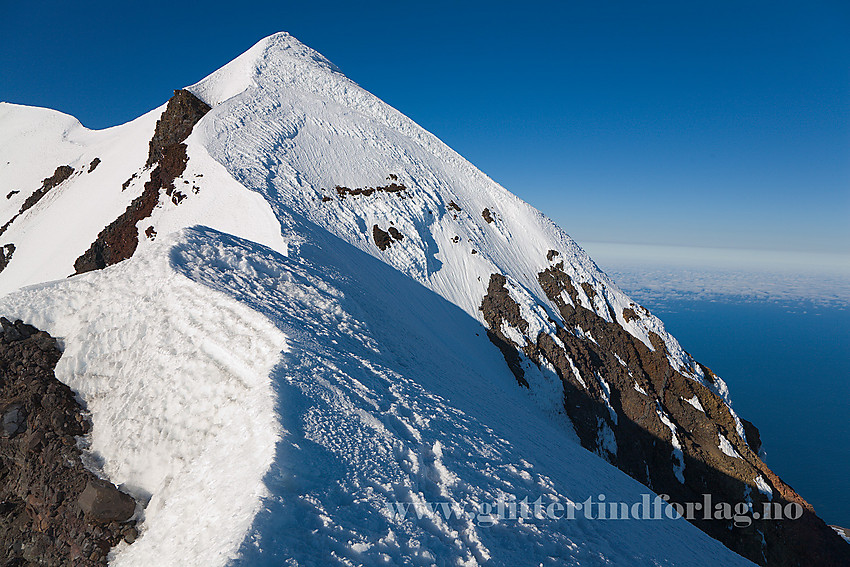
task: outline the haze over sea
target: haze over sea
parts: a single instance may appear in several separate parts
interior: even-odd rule
[[[736,412],[759,427],[769,466],[814,506],[818,514],[829,524],[850,526],[850,490],[846,490],[850,467],[850,453],[846,449],[850,384],[850,258],[842,255],[592,243],[582,243],[594,259],[626,292],[662,319],[667,328],[696,359],[710,367],[728,383]]]

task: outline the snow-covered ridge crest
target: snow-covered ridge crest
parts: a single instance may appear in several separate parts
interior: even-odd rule
[[[132,546],[117,547],[112,566],[186,565],[207,566],[221,563],[235,554],[267,492],[262,480],[270,465],[280,430],[269,375],[286,346],[285,337],[260,314],[181,274],[168,251],[185,238],[181,232],[164,238],[116,266],[69,279],[29,287],[0,298],[0,312],[39,324],[64,342],[64,352],[56,369],[56,377],[73,388],[85,402],[94,424],[89,440],[93,463],[102,463],[99,473],[146,503],[140,537]]]
[[[741,421],[729,410],[725,385],[689,356],[651,313],[630,301],[567,234],[538,211],[504,189],[425,130],[342,75],[329,61],[286,34],[275,34],[188,90],[213,106],[185,139],[187,166],[173,181],[181,199],[161,195],[149,217],[134,224],[140,240],[137,255],[100,273],[19,291],[0,299],[0,307],[67,339],[87,337],[69,350],[67,380],[99,409],[104,434],[92,440],[106,460],[105,473],[142,495],[152,493],[145,536],[115,558],[137,566],[159,548],[177,565],[192,560],[225,563],[245,536],[238,559],[245,565],[299,557],[307,564],[431,561],[443,556],[470,566],[496,556],[514,564],[543,547],[541,561],[561,552],[581,564],[706,563],[712,543],[688,524],[633,524],[615,535],[604,523],[550,523],[524,535],[480,529],[466,521],[405,520],[386,515],[385,503],[425,503],[436,498],[471,506],[501,497],[545,494],[556,499],[584,498],[601,487],[626,499],[647,489],[572,442],[567,404],[598,391],[605,420],[593,434],[624,424],[622,382],[635,404],[659,395],[673,426],[641,438],[663,451],[668,436],[685,450],[697,446],[681,433],[684,411],[722,415],[723,435],[749,460]],[[143,165],[155,115],[113,139],[135,150],[131,159],[120,159],[119,145],[103,138],[70,151],[76,173],[12,226],[6,237],[31,248],[0,275],[0,284],[18,268],[32,271],[9,285],[67,276],[73,261],[154,175]],[[125,417],[108,411],[128,381],[130,392],[151,384],[162,389],[142,392],[145,443],[179,456],[174,462],[163,456],[151,476],[137,464],[147,449],[110,441],[110,434],[124,435]],[[257,406],[268,427],[239,450],[261,449],[238,471],[202,460],[196,450],[226,460],[233,429],[245,425],[241,396],[266,396],[270,370],[278,405],[268,412],[268,395]],[[235,520],[219,522],[221,499],[186,539],[183,525],[207,492],[194,470],[222,475],[224,484],[240,485]],[[521,387],[482,324],[530,351],[516,363],[528,376]],[[110,206],[85,216],[81,236],[65,240],[65,227],[46,221],[102,200]],[[512,320],[486,319],[482,311],[491,281],[494,295],[517,312]],[[626,434],[620,443],[606,443],[609,459],[645,452]],[[673,392],[666,378],[653,384],[640,374],[650,359],[655,375],[682,372]],[[186,402],[208,410],[211,399],[217,407],[193,421],[171,407]],[[194,421],[223,436],[194,444]],[[50,235],[52,265],[30,261]],[[567,345],[582,345],[602,356],[580,358],[566,353]],[[672,530],[690,542],[687,550],[662,535]],[[219,545],[198,552],[208,529]],[[94,173],[83,168],[94,156],[105,158]],[[656,467],[670,477],[669,450]],[[699,390],[703,412],[687,402]],[[780,480],[766,474],[764,482],[782,491]],[[162,386],[161,375],[177,373],[176,382]],[[264,484],[269,494],[255,518]],[[568,373],[575,374],[575,387],[567,394]],[[552,357],[531,359],[535,347]],[[209,386],[198,375],[220,376]],[[678,471],[686,481],[697,466]],[[188,498],[184,511],[168,506]],[[235,416],[223,425],[215,421],[219,415]],[[587,360],[611,361],[595,369]]]
[[[283,31],[259,42],[240,57],[188,89],[216,109],[198,125],[198,135],[213,157],[249,188],[261,192],[278,211],[281,205],[294,209],[362,249],[375,253],[367,233],[375,220],[404,222],[401,233],[416,240],[416,248],[383,259],[434,289],[450,285],[445,279],[457,280],[462,270],[468,278],[499,271],[516,278],[543,302],[547,301],[533,277],[546,265],[545,256],[549,248],[563,252],[576,280],[593,282],[614,301],[628,307],[627,297],[601,272],[578,245],[545,216],[500,186],[430,133],[340,73],[333,64]],[[408,185],[413,198],[406,204],[387,199],[365,205],[350,198],[341,209],[335,205],[315,206],[317,198],[336,186],[363,187],[384,184],[391,173]],[[678,345],[653,316],[626,326],[649,346],[647,329],[661,335],[676,358],[687,359]],[[474,316],[487,282],[464,283],[474,295],[446,289],[438,291]],[[454,266],[448,241],[457,235],[481,256],[472,265]],[[464,208],[458,219],[446,218],[445,207],[456,201]],[[490,204],[498,218],[492,225],[481,220],[481,211]]]

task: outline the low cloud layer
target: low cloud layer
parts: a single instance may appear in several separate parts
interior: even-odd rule
[[[637,300],[651,304],[673,299],[732,299],[750,301],[807,301],[826,306],[850,307],[850,257],[832,254],[813,254],[797,252],[738,250],[600,243],[582,243],[585,248],[601,268],[607,272],[620,286]]]

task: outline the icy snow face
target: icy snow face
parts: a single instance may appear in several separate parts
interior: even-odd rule
[[[32,287],[0,299],[0,312],[36,323],[64,342],[65,349],[55,375],[79,393],[92,415],[93,425],[90,442],[95,462],[102,462],[101,473],[147,504],[141,536],[132,546],[119,549],[112,566],[179,565],[218,566],[234,555],[259,507],[265,490],[262,480],[272,460],[280,425],[275,413],[269,374],[285,345],[284,336],[263,317],[223,295],[173,272],[167,252],[173,243],[164,238],[158,245],[113,268],[50,284]]]
[[[478,335],[480,325],[453,305],[384,264],[307,223],[292,220],[303,241],[286,256],[255,244],[205,229],[191,230],[171,254],[177,270],[261,312],[287,335],[287,349],[273,375],[278,415],[284,431],[265,482],[270,493],[235,564],[362,565],[442,564],[453,565],[552,563],[580,565],[628,565],[669,561],[697,566],[720,554],[733,563],[745,563],[684,522],[599,522],[575,520],[504,521],[482,526],[473,515],[417,514],[437,502],[444,509],[475,512],[482,503],[525,498],[574,502],[601,491],[635,501],[646,489],[564,437],[564,425],[547,414],[520,388],[486,338]],[[407,518],[397,516],[398,505],[411,511]],[[680,536],[669,538],[670,531],[684,530]],[[690,543],[681,547],[679,537]]]
[[[291,214],[307,219],[416,280],[481,322],[480,306],[491,274],[504,274],[510,283],[510,292],[533,328],[551,331],[550,315],[557,312],[540,287],[537,275],[553,262],[561,262],[578,290],[577,301],[607,321],[613,321],[653,350],[651,332],[663,341],[672,367],[709,388],[729,403],[728,391],[722,380],[709,378],[655,317],[635,305],[564,232],[542,214],[505,190],[428,132],[339,73],[326,59],[285,33],[262,40],[242,57],[188,89],[215,107],[197,126],[193,138],[240,183],[266,198],[287,235]],[[396,229],[405,237],[382,251],[372,239],[372,226]],[[404,187],[402,192],[337,192],[337,186],[353,189],[377,188],[393,182]],[[481,213],[487,208],[496,220],[488,223]],[[739,434],[743,437],[743,426],[732,411]],[[625,309],[641,313],[626,320]]]
[[[229,95],[198,125],[198,134],[214,158],[247,187],[263,193],[281,217],[293,209],[356,246],[408,274],[479,319],[477,308],[491,273],[500,272],[513,278],[542,304],[547,304],[535,276],[545,266],[547,249],[560,250],[576,281],[595,281],[599,292],[593,302],[585,296],[586,305],[610,319],[607,309],[601,309],[605,298],[622,308],[628,305],[627,297],[615,287],[572,240],[543,215],[502,188],[429,133],[340,74],[331,63],[287,34],[278,34],[262,41],[242,57],[188,90],[213,105],[225,97],[209,93],[221,91]],[[382,254],[371,242],[369,231],[373,225],[386,226],[392,221],[405,238]],[[340,197],[333,191],[337,185],[353,188],[378,187],[392,179],[407,188],[405,192]],[[660,323],[652,317],[634,319],[624,326],[648,344],[648,329],[669,340]],[[671,337],[667,348],[684,363],[685,355]],[[497,220],[491,224],[481,217],[485,207],[493,211]]]
[[[514,520],[481,526],[473,516],[418,514],[432,502],[475,513],[481,504],[516,499],[575,502],[602,492],[633,503],[647,490],[564,435],[564,424],[544,413],[514,379],[474,319],[409,278],[308,223],[291,220],[302,241],[286,254],[206,228],[189,229],[174,238],[160,238],[130,259],[105,270],[12,293],[0,300],[0,311],[32,321],[65,340],[66,350],[56,374],[80,392],[93,415],[92,448],[105,464],[103,474],[140,496],[151,495],[140,540],[116,552],[114,565],[251,565],[296,562],[301,565],[399,565],[419,562],[467,565],[552,562],[577,565],[714,564],[718,555],[731,564],[748,564],[684,521],[612,522],[546,519],[523,523]],[[398,504],[414,510],[404,519],[393,512]]]

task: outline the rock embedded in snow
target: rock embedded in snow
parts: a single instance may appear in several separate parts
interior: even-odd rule
[[[135,530],[133,522],[123,523],[133,515],[136,501],[84,468],[76,439],[89,431],[90,425],[70,389],[55,378],[53,369],[61,355],[56,342],[50,335],[22,322],[0,318],[4,331],[0,338],[0,412],[3,430],[0,439],[0,548],[0,563],[7,565],[37,564],[57,567],[71,565],[88,567],[106,565],[109,550]]]
[[[392,239],[390,235],[387,231],[382,230],[376,223],[373,227],[372,233],[373,239],[376,245],[381,251],[385,251],[392,243]]]
[[[0,228],[0,235],[4,234],[12,223],[19,217],[35,205],[50,191],[68,179],[74,172],[74,168],[68,165],[62,165],[57,167],[53,175],[43,180],[41,186],[28,197],[21,206],[19,212],[15,215]],[[7,199],[13,194],[10,193]]]
[[[174,205],[179,205],[187,196],[174,188],[174,180],[184,172],[188,161],[187,146],[183,143],[197,123],[211,108],[186,90],[177,90],[156,124],[154,135],[150,141],[146,167],[155,166],[141,196],[133,200],[122,215],[101,231],[88,250],[74,262],[75,275],[103,268],[131,257],[135,252],[139,242],[138,222],[149,217],[159,202],[161,193],[165,192]],[[147,238],[152,238],[150,234],[146,233]]]
[[[135,511],[136,504],[132,497],[122,492],[110,482],[99,479],[90,479],[85,488],[78,498],[78,503],[81,509],[88,518],[98,522],[124,522],[130,519]]]

